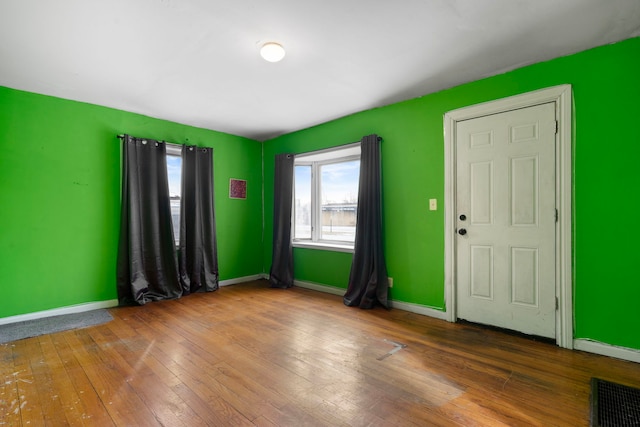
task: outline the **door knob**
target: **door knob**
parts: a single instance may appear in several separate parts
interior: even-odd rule
[[[462,235],[466,235],[467,234],[467,230],[463,228],[462,228],[458,230],[458,234]]]

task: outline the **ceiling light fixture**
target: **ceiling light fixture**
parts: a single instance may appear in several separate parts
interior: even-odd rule
[[[267,61],[272,62],[277,62],[283,59],[285,55],[285,51],[283,47],[279,43],[273,42],[267,42],[261,47],[260,52],[261,56]]]

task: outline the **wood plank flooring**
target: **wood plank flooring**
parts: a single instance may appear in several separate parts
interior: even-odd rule
[[[225,287],[213,293],[195,294],[178,300],[152,303],[142,307],[111,308],[114,320],[106,324],[27,339],[0,345],[0,426],[80,425],[95,426],[444,426],[585,426],[589,424],[589,379],[594,376],[640,388],[640,365],[597,355],[561,349],[555,346],[466,324],[454,324],[399,310],[362,310],[343,306],[341,297],[298,288],[286,290],[268,288],[265,280]],[[390,354],[396,342],[407,346]]]

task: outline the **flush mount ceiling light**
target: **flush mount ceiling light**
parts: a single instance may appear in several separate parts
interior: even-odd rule
[[[283,47],[279,43],[273,42],[267,42],[261,47],[260,52],[261,56],[267,61],[272,62],[277,62],[283,59],[285,55],[285,51]]]

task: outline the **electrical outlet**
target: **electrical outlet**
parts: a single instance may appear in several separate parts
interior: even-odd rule
[[[436,211],[437,209],[437,199],[430,199],[429,202],[429,209],[432,211]]]
[[[393,279],[392,277],[388,277],[388,283],[390,288],[394,287],[393,286]]]

